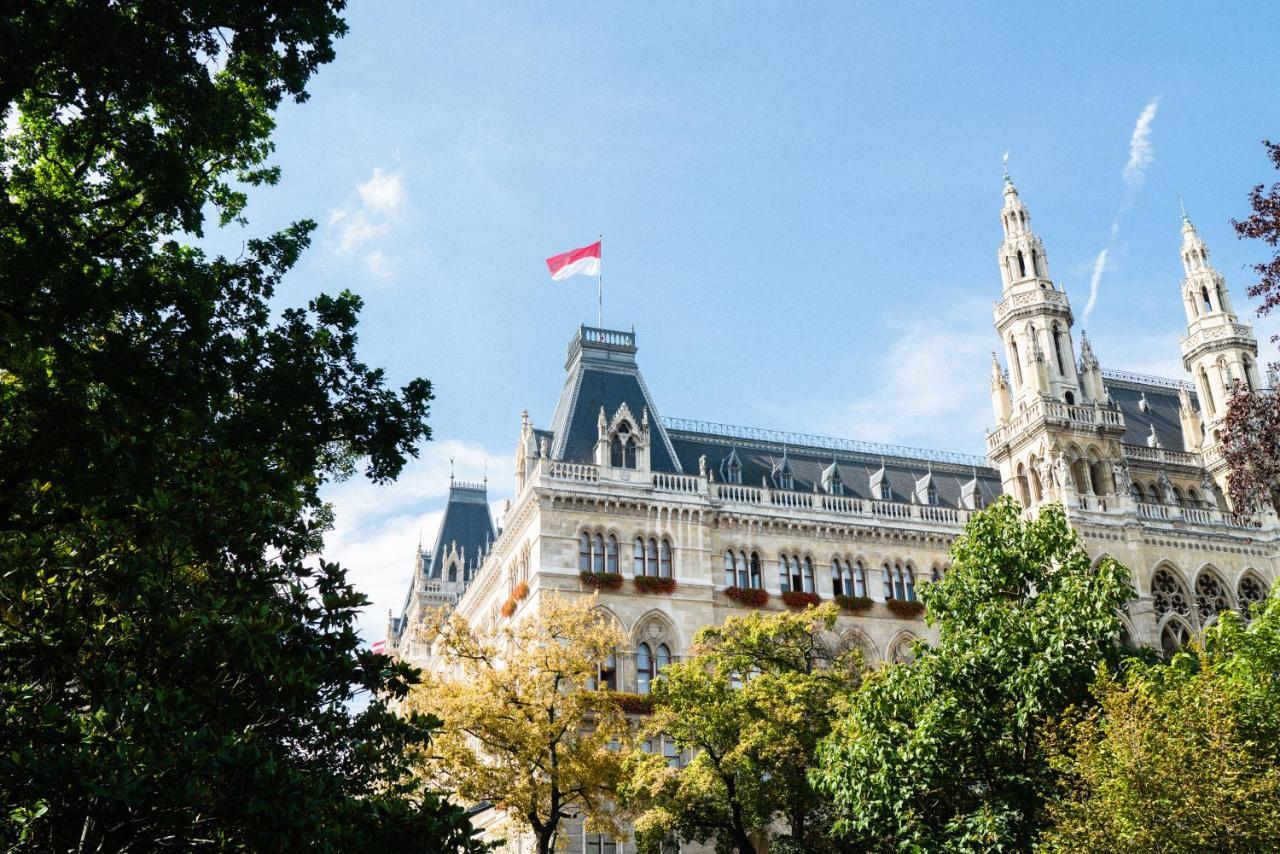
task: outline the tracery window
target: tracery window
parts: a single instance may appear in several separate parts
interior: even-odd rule
[[[1238,606],[1241,614],[1248,617],[1253,605],[1261,602],[1267,597],[1267,591],[1263,584],[1253,574],[1246,574],[1239,582],[1237,593]]]
[[[762,588],[761,564],[758,553],[753,551],[749,557],[744,551],[735,552],[731,549],[726,551],[724,561],[725,586],[735,586],[743,588]]]
[[[888,601],[894,598],[893,577],[893,573],[889,563],[886,562],[882,567],[883,599]]]
[[[618,574],[619,564],[619,549],[616,537],[610,535],[605,542],[605,570],[610,573]]]
[[[610,443],[610,464],[614,467],[633,469],[637,468],[637,445],[629,424],[623,421],[618,427]]]
[[[1211,571],[1203,571],[1197,578],[1195,584],[1195,596],[1196,608],[1203,627],[1209,619],[1226,610],[1230,610],[1230,605],[1223,586],[1216,574]]]
[[[672,547],[668,539],[646,538],[638,535],[633,546],[633,575],[671,578],[672,562]],[[726,571],[729,567],[726,560]]]
[[[659,551],[659,576],[665,578],[670,578],[672,574],[672,550],[670,542],[665,538],[660,542]]]
[[[1189,616],[1191,611],[1190,603],[1185,590],[1181,584],[1169,570],[1161,568],[1153,575],[1152,584],[1153,606],[1158,619],[1168,614],[1173,613],[1185,617]]]
[[[856,561],[853,568],[854,586],[854,595],[858,597],[866,597],[868,594],[866,571],[861,561]]]

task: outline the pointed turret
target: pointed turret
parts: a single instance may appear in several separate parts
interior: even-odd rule
[[[1101,404],[1107,402],[1107,394],[1104,386],[1099,362],[1092,349],[1091,343],[1082,328],[1081,337],[1081,353],[1078,368],[1082,386],[1082,390],[1087,400]]]
[[[1203,437],[1201,421],[1193,405],[1189,391],[1185,386],[1179,388],[1179,416],[1185,448],[1189,451],[1199,451]]]

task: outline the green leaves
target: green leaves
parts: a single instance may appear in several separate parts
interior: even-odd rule
[[[938,643],[919,647],[915,662],[876,672],[852,699],[850,711],[819,748],[814,783],[837,804],[837,834],[874,850],[993,850],[1027,847],[1035,832],[1034,815],[1054,783],[1038,742],[1039,729],[1071,704],[1084,701],[1098,664],[1117,657],[1118,611],[1132,594],[1126,569],[1108,558],[1092,568],[1060,509],[1050,505],[1034,520],[1023,520],[1019,507],[1008,496],[975,516],[952,549],[952,569],[938,582],[921,588],[929,622],[938,627]]]
[[[410,774],[407,754],[428,744],[435,722],[421,716],[396,717],[388,708],[418,677],[402,664],[360,650],[353,621],[364,602],[339,567],[315,559],[332,513],[318,499],[321,484],[349,474],[360,459],[376,481],[392,480],[426,437],[430,384],[417,379],[398,392],[356,355],[359,298],[347,292],[279,312],[268,302],[308,244],[315,223],[305,220],[248,243],[240,258],[210,257],[188,243],[204,229],[206,216],[243,221],[247,186],[273,182],[279,173],[269,162],[274,110],[284,98],[305,99],[305,86],[345,31],[341,0],[216,0],[195,4],[150,0],[82,4],[32,0],[0,18],[0,105],[17,110],[19,132],[0,139],[0,453],[0,797],[0,845],[38,850],[192,848],[363,850],[394,844],[475,850],[461,810],[442,803]]]

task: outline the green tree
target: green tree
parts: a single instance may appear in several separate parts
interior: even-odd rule
[[[653,715],[644,727],[647,738],[671,738],[681,749],[695,751],[686,768],[671,768],[664,756],[637,750],[630,752],[620,800],[636,815],[636,835],[642,851],[657,852],[668,837],[715,842],[717,850],[752,854],[769,844],[769,850],[830,851],[829,814],[808,780],[816,747],[837,717],[842,699],[859,685],[862,661],[859,652],[841,650],[832,634],[838,609],[830,603],[798,613],[752,614],[730,618],[721,626],[703,628],[695,638],[690,657],[665,668],[652,687]]]
[[[364,600],[336,565],[314,559],[330,517],[318,489],[363,461],[375,481],[392,480],[427,433],[429,383],[416,379],[397,392],[355,357],[357,297],[345,292],[272,316],[272,292],[309,242],[310,222],[249,242],[240,258],[210,257],[190,244],[210,216],[224,224],[243,217],[247,188],[277,179],[269,162],[274,111],[284,98],[305,99],[307,82],[345,31],[341,0],[122,0],[108,4],[29,0],[0,15],[0,106],[18,126],[0,138],[0,816],[0,847],[63,851],[217,848],[355,850],[410,843],[440,850],[474,847],[463,813],[414,782],[404,753],[428,739],[434,723],[425,717],[398,718],[387,707],[416,677],[410,669],[360,649],[353,622]],[[352,714],[347,704],[359,693],[374,695],[366,709]]]
[[[1037,835],[1036,814],[1055,784],[1038,734],[1067,707],[1085,700],[1099,664],[1119,654],[1117,612],[1132,594],[1127,570],[1109,558],[1092,567],[1059,506],[1050,506],[1030,521],[1008,496],[974,516],[951,550],[952,568],[941,581],[921,589],[929,620],[939,628],[936,645],[918,645],[914,662],[875,671],[852,700],[851,709],[820,747],[815,783],[837,806],[836,832],[850,843],[871,850],[1004,850],[1029,847]]]
[[[572,599],[545,593],[522,619],[486,632],[473,627],[461,616],[440,614],[426,626],[439,666],[410,694],[409,705],[440,716],[445,722],[429,753],[422,756],[421,771],[428,780],[442,780],[468,800],[494,804],[515,830],[532,832],[538,854],[556,851],[562,820],[581,816],[595,832],[622,833],[610,801],[621,768],[620,745],[627,735],[626,719],[611,693],[591,687],[602,666],[624,640],[619,629],[599,614],[596,597]]]
[[[1275,676],[1280,666],[1280,600],[1272,598],[1248,627],[1232,612],[1206,631],[1204,644],[1178,654],[1170,664],[1135,665],[1125,670],[1121,679],[1105,673],[1094,689],[1096,706],[1068,714],[1048,739],[1052,766],[1065,778],[1064,796],[1049,804],[1043,848],[1053,851],[1139,852],[1272,851],[1280,847],[1280,695]]]

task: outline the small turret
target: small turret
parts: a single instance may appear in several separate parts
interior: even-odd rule
[[[1010,416],[1012,412],[1011,394],[996,353],[992,351],[992,370],[991,387],[992,403],[997,426],[1003,424]]]
[[[1199,451],[1203,438],[1203,429],[1199,416],[1192,403],[1190,394],[1186,387],[1180,387],[1179,392],[1179,415],[1185,448],[1189,451]]]

